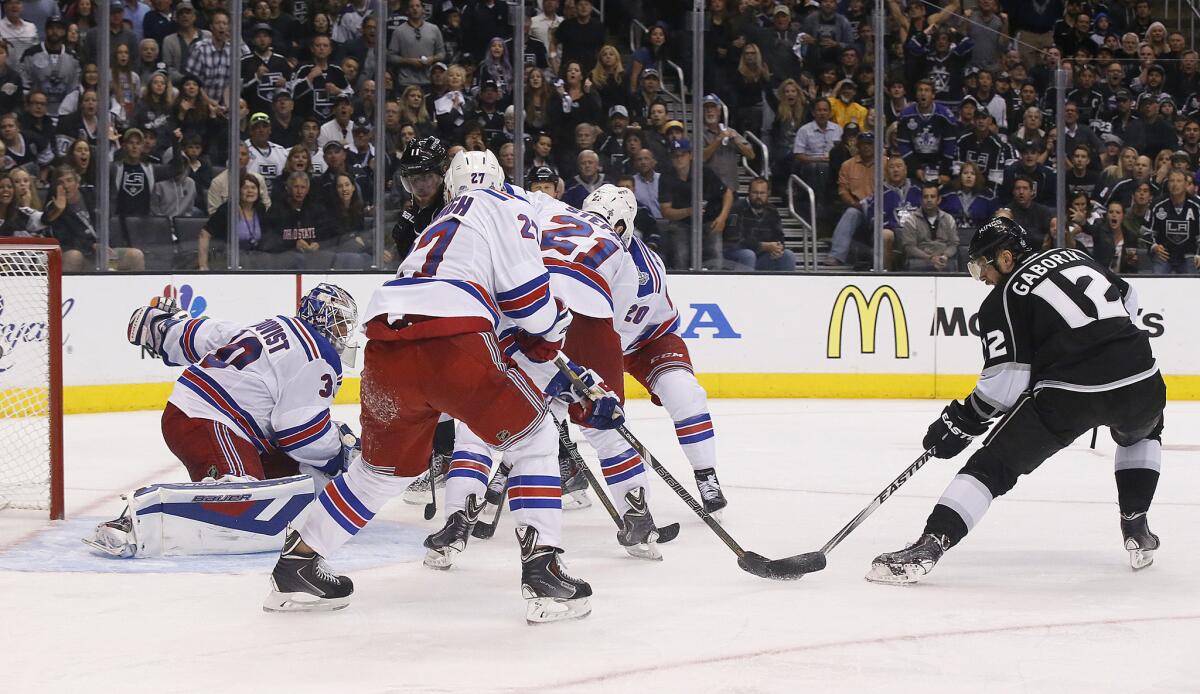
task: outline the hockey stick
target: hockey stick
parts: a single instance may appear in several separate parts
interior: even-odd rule
[[[567,445],[573,443],[570,439],[566,427],[558,427],[560,441],[570,457],[572,462],[581,469],[594,493],[597,496],[619,530],[623,529],[624,525],[619,514],[597,479],[575,447]],[[657,543],[668,543],[678,536],[680,528],[679,523],[673,523],[657,529],[658,535]]]
[[[505,496],[512,465],[502,462],[492,480],[489,482],[485,496],[485,505],[495,504],[497,508],[491,522],[476,523],[472,531],[472,536],[478,539],[489,539],[493,537],[504,509]]]
[[[778,560],[771,560],[757,553],[745,550],[737,542],[683,487],[633,434],[623,425],[619,425],[616,430],[667,484],[722,541],[738,558],[738,566],[748,572],[760,577],[778,580],[797,580],[807,572],[803,554]],[[556,366],[571,382],[581,392],[591,399],[597,398],[600,394],[590,388],[569,366],[567,357],[561,351],[554,360]]]
[[[436,479],[435,470],[434,455],[430,456],[428,467],[427,466],[430,488],[430,503],[425,506],[424,511],[424,519],[428,521],[434,518],[437,510],[436,493]]]
[[[827,555],[889,498],[933,457],[933,448],[924,452],[850,521],[819,550],[794,557],[802,575],[822,570],[827,566]]]

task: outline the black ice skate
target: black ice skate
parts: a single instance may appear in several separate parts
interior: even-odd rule
[[[1131,514],[1121,514],[1121,528],[1124,539],[1125,549],[1129,551],[1131,567],[1136,571],[1148,567],[1153,563],[1155,551],[1160,547],[1159,537],[1149,530],[1147,518],[1145,512]]]
[[[588,495],[588,481],[583,469],[577,446],[570,438],[567,421],[557,422],[559,433],[559,454],[560,474],[562,482],[562,507],[563,511],[584,509],[591,506],[591,501]]]
[[[430,568],[446,570],[451,567],[457,554],[464,551],[472,530],[484,505],[479,503],[476,495],[472,494],[466,498],[466,510],[456,511],[449,516],[444,527],[439,531],[427,537],[423,544],[428,550],[423,563]]]
[[[659,537],[659,532],[646,504],[644,487],[628,491],[625,498],[630,507],[623,517],[623,528],[617,531],[617,540],[631,556],[653,560],[661,560],[662,556],[657,544]]]
[[[867,581],[889,584],[910,584],[915,583],[931,572],[948,547],[947,537],[925,533],[917,541],[901,551],[881,554],[873,560],[871,568],[865,577]]]
[[[405,503],[413,505],[419,505],[428,503],[431,497],[431,483],[435,489],[444,489],[446,482],[446,477],[452,456],[434,453],[431,458],[431,468],[433,472],[433,481],[431,482],[430,470],[426,470],[413,480],[403,493],[402,498]]]
[[[311,550],[303,551],[299,549],[302,539],[297,531],[288,529],[282,552],[270,579],[272,589],[263,604],[264,612],[316,611],[338,610],[346,607],[353,592],[353,582],[347,577],[333,574],[320,555]]]
[[[589,615],[591,610],[588,598],[593,594],[589,583],[569,576],[561,559],[562,548],[537,545],[538,535],[537,530],[528,526],[517,526],[516,531],[522,554],[522,595],[527,601],[526,619],[529,624],[534,624],[579,619]]]
[[[702,500],[705,511],[711,515],[717,513],[727,506],[727,500],[724,496],[714,468],[708,468],[694,471],[695,478]]]

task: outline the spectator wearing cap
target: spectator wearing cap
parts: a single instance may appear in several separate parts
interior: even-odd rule
[[[4,16],[0,21],[0,39],[7,41],[14,56],[22,56],[27,49],[36,45],[39,39],[38,27],[32,22],[23,18],[24,10],[24,0],[5,0],[3,4]]]
[[[194,45],[199,41],[211,37],[211,32],[199,29],[196,25],[196,12],[191,0],[182,0],[176,5],[173,20],[177,29],[163,40],[160,53],[163,61],[166,65],[171,82],[178,85],[186,71],[187,60]]]
[[[349,97],[353,92],[341,67],[331,62],[332,42],[328,36],[314,35],[310,41],[311,60],[297,69],[294,74],[293,91],[297,112],[303,115],[314,114],[318,119],[325,120],[329,118],[333,107],[335,98],[342,95]]]
[[[224,101],[229,98],[226,93],[231,77],[230,19],[226,11],[219,9],[210,14],[211,36],[196,43],[189,53],[187,64],[187,72],[197,76],[203,89],[210,98],[219,104],[227,105]]]
[[[364,117],[357,117],[354,123],[353,140],[347,154],[349,168],[356,172],[356,176],[360,176],[363,172],[372,170],[372,166],[375,155],[373,140],[373,129],[371,121]]]
[[[618,104],[609,108],[609,127],[599,139],[597,144],[594,148],[601,160],[603,170],[611,172],[615,172],[621,170],[621,163],[626,156],[624,141],[629,122],[628,111],[625,106]]]
[[[830,99],[830,103],[832,111],[832,120],[844,128],[849,123],[853,122],[857,124],[860,130],[866,128],[867,108],[857,102],[857,85],[852,79],[843,79],[836,87],[834,91],[834,98]]]
[[[431,83],[430,66],[446,59],[445,46],[440,28],[424,20],[424,7],[420,0],[408,0],[408,21],[393,32],[390,39],[388,60],[389,64],[395,71],[396,83],[399,88],[410,85],[427,86]]]
[[[1109,111],[1110,115],[1106,120],[1106,132],[1124,139],[1126,128],[1136,119],[1132,94],[1130,90],[1123,87],[1115,91],[1112,101],[1112,107]]]
[[[806,15],[801,25],[802,29],[798,39],[802,59],[806,64],[835,63],[840,55],[841,49],[851,45],[854,40],[854,30],[849,20],[837,12],[837,0],[820,0],[818,10]]]
[[[1037,202],[1047,205],[1054,204],[1056,189],[1056,178],[1054,170],[1042,163],[1040,159],[1044,151],[1044,141],[1038,139],[1022,140],[1018,148],[1021,156],[1005,168],[1003,180],[997,196],[1001,204],[1006,204],[1014,199],[1014,186],[1018,178],[1023,178],[1028,181]]]
[[[988,111],[979,108],[975,113],[971,123],[972,131],[959,137],[956,148],[956,164],[954,170],[957,175],[961,162],[973,162],[979,167],[986,182],[992,185],[1000,185],[1003,181],[1005,168],[1009,163],[1011,148],[992,132],[991,116]]]
[[[361,197],[368,199],[364,190],[370,187],[369,182],[360,177],[351,168],[349,153],[342,143],[336,140],[331,140],[322,147],[324,158],[325,170],[313,180],[313,186],[314,192],[327,207],[332,205],[336,195],[336,179],[338,175],[347,175],[354,181]]]
[[[1156,95],[1143,93],[1138,99],[1139,118],[1131,122],[1125,130],[1122,136],[1126,144],[1135,148],[1141,155],[1155,156],[1160,150],[1167,149],[1173,151],[1178,148],[1178,136],[1173,125],[1161,118],[1159,101]]]
[[[719,240],[724,233],[733,205],[733,191],[724,185],[709,167],[702,167],[702,201],[693,201],[690,181],[692,154],[690,142],[686,138],[671,142],[671,167],[659,180],[659,197],[660,209],[669,223],[664,259],[672,269],[685,269],[693,266],[691,248],[691,218],[699,204],[702,208],[702,259],[696,259],[695,266],[721,267],[725,264],[719,255]]]
[[[1089,150],[1091,168],[1098,170],[1099,154],[1104,146],[1100,139],[1091,128],[1080,122],[1081,110],[1078,104],[1069,101],[1064,104],[1064,144],[1066,153],[1072,152],[1076,146],[1083,145]]]
[[[467,119],[476,123],[482,128],[485,142],[502,131],[504,127],[503,112],[499,106],[501,96],[499,84],[489,79],[481,86],[476,103],[476,107]]]
[[[1156,96],[1164,90],[1166,79],[1166,71],[1162,64],[1158,63],[1154,63],[1143,69],[1142,73],[1132,81],[1131,87],[1142,94],[1150,94]]]
[[[249,147],[250,159],[248,169],[261,175],[268,185],[268,189],[273,180],[282,174],[287,160],[287,149],[271,140],[272,128],[270,116],[263,112],[256,112],[249,117],[249,136],[244,143]]]
[[[272,141],[288,150],[300,142],[301,119],[296,116],[294,109],[294,101],[289,91],[285,89],[274,92],[270,110]]]
[[[65,49],[64,43],[67,27],[60,16],[54,15],[46,20],[44,42],[31,46],[21,55],[20,64],[21,72],[28,88],[41,91],[48,99],[47,109],[49,113],[56,114],[64,97],[79,82],[81,75],[81,68],[77,59]]]
[[[792,12],[786,4],[776,4],[771,11],[771,24],[761,32],[763,36],[758,40],[763,52],[763,59],[772,74],[782,76],[799,74],[801,68],[798,57],[793,51],[801,30],[792,22]]]
[[[121,149],[112,170],[113,212],[120,217],[133,216],[146,216],[150,215],[152,193],[157,179],[161,178],[165,170],[158,171],[144,160],[145,146],[144,134],[139,129],[131,128],[121,136]]]
[[[272,28],[269,24],[260,22],[252,25],[252,45],[251,52],[241,58],[241,76],[242,82],[241,93],[251,111],[270,111],[276,93],[285,89],[292,78],[292,66],[285,57],[274,51]]]
[[[566,189],[561,200],[574,207],[581,208],[585,199],[600,186],[610,182],[600,168],[600,159],[592,149],[584,149],[576,157],[576,168],[578,173],[565,183]]]
[[[750,183],[747,197],[737,200],[732,209],[726,232],[722,237],[723,255],[726,260],[748,268],[763,271],[796,271],[796,260],[794,254],[785,248],[781,217],[775,206],[769,204],[770,183],[766,178],[756,177]]]
[[[604,45],[606,38],[605,28],[595,13],[592,0],[576,0],[576,17],[565,19],[554,31],[554,42],[558,45],[561,52],[563,65],[573,62],[579,63],[584,73],[590,72],[595,64],[599,50]]]
[[[153,40],[161,47],[166,37],[177,31],[177,25],[172,15],[172,0],[150,0],[151,9],[144,17],[142,27],[142,34],[144,38]]]
[[[649,68],[642,70],[637,83],[637,91],[632,97],[629,105],[631,119],[645,127],[648,121],[651,106],[661,100],[661,79],[657,70]],[[631,88],[636,84],[631,81]]]
[[[82,64],[99,63],[99,31],[108,31],[110,35],[110,49],[115,53],[117,45],[125,45],[128,49],[131,56],[135,54],[138,39],[135,33],[125,26],[125,4],[120,0],[112,0],[110,7],[110,18],[109,27],[94,27],[88,30],[81,42],[81,53],[79,57]],[[94,2],[101,2],[106,0],[94,0]]]
[[[739,164],[742,157],[752,160],[757,156],[747,139],[722,121],[723,114],[721,101],[716,95],[710,94],[704,97],[703,108],[703,162],[714,171],[724,185],[733,190],[737,190]]]
[[[352,121],[353,107],[351,100],[347,95],[340,95],[333,100],[332,118],[321,126],[317,144],[323,149],[327,142],[336,141],[348,148],[352,143],[352,136],[354,125]]]

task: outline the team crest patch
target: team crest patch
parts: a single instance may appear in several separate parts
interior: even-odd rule
[[[644,272],[638,272],[638,279],[639,285],[647,285],[650,281],[650,277],[648,273]]]
[[[908,123],[908,128],[911,130],[916,130],[918,126],[918,123],[914,120],[910,120]]]
[[[511,433],[507,430],[501,430],[496,434],[498,441],[503,442],[507,441],[511,437]]]

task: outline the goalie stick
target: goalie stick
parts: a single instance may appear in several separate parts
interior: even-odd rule
[[[804,559],[808,555],[799,555],[776,560],[769,559],[757,553],[745,550],[695,499],[623,424],[615,429],[669,486],[738,558],[738,566],[753,575],[774,580],[795,580],[810,572]],[[568,366],[569,360],[561,351],[554,360],[556,366],[584,396],[592,400],[601,395],[586,383]]]
[[[602,487],[575,447],[567,445],[571,443],[566,427],[559,427],[559,434],[560,441],[570,457],[572,462],[581,469],[594,493],[597,496],[619,530],[624,528],[623,521]],[[673,523],[662,527],[657,528],[658,536],[657,542],[661,544],[669,542],[678,536],[680,528],[679,523]]]
[[[828,553],[839,544],[889,498],[933,457],[933,448],[924,452],[850,521],[819,550],[794,557],[802,575],[822,570],[826,567]]]

